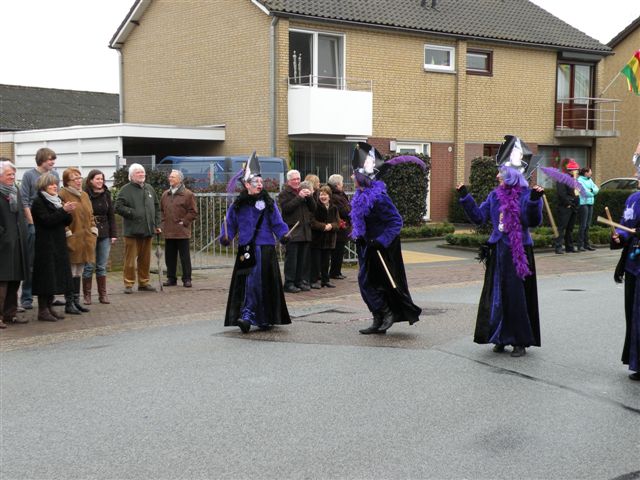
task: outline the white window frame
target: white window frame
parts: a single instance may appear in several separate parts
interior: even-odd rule
[[[312,35],[313,39],[313,57],[311,77],[313,78],[312,87],[318,87],[318,36],[321,35],[339,37],[341,38],[341,43],[342,71],[342,76],[338,82],[338,88],[345,88],[346,68],[346,35],[342,33],[311,30],[297,28],[290,28],[288,32],[298,32]]]
[[[424,71],[455,72],[455,47],[444,46],[442,45],[438,45],[424,44],[424,53],[423,57],[424,67]],[[439,65],[429,64],[426,62],[427,58],[427,51],[429,50],[444,51],[449,53],[450,65]]]
[[[430,156],[431,144],[429,143],[424,143],[402,142],[397,142],[396,145],[395,152],[399,153],[403,150],[413,150],[414,153],[421,154],[425,154]],[[405,153],[408,155],[411,153]]]

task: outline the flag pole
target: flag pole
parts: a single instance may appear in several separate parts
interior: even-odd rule
[[[606,91],[610,88],[615,81],[621,74],[621,69],[616,75],[604,89],[600,94],[599,96],[602,97]]]

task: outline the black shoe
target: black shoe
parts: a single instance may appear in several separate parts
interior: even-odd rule
[[[576,253],[577,251],[578,250],[574,247],[568,247],[570,248],[565,248],[566,253]]]
[[[640,372],[636,372],[634,373],[629,375],[629,378],[632,380],[636,381],[640,381]]]
[[[513,349],[513,350],[510,356],[513,357],[520,357],[526,354],[526,350],[525,347],[518,346],[514,346]]]
[[[244,320],[240,319],[238,319],[237,322],[237,324],[244,335],[250,331],[251,325],[250,323]]]
[[[77,300],[74,300],[73,304],[77,310],[81,312],[82,313],[86,313],[90,312],[90,309],[87,308],[82,306]]]
[[[138,291],[151,292],[157,292],[156,288],[150,285],[151,284],[145,284],[147,285],[139,286],[138,287]]]
[[[288,293],[298,293],[302,290],[294,285],[289,285],[284,287],[284,291]]]
[[[596,248],[590,245],[584,246],[585,250],[591,251],[595,251],[596,249]]]
[[[340,274],[336,275],[331,275],[331,277],[329,278],[341,280],[347,278],[344,275]]]
[[[505,352],[505,345],[500,344],[496,344],[493,348],[493,352],[497,353],[501,353]]]
[[[173,280],[167,280],[163,282],[162,285],[168,287],[173,286],[177,286],[177,281]]]
[[[33,305],[30,303],[24,303],[20,306],[25,310],[29,310],[33,309]]]
[[[310,285],[306,283],[303,283],[297,286],[301,291],[310,291],[311,289]]]
[[[555,247],[555,254],[564,254],[564,252],[561,247],[557,247],[556,249]]]
[[[325,282],[327,283],[323,283],[322,286],[323,287],[331,288],[335,288],[335,285],[334,285],[329,282]]]
[[[320,289],[321,287],[320,283],[316,282],[315,282],[310,285],[311,290],[312,289]]]
[[[392,311],[388,307],[384,307],[384,308],[380,310],[379,314],[382,320],[382,323],[380,327],[380,331],[385,331],[393,325],[394,321],[394,317]]]
[[[586,249],[582,247],[578,247],[577,251],[579,252],[583,252],[587,250]]]
[[[52,306],[64,306],[66,305],[65,301],[64,301],[57,299],[53,301]]]
[[[183,280],[183,286],[186,288],[192,288],[192,281],[189,279],[185,279],[187,280]]]
[[[82,313],[74,306],[76,305],[72,302],[74,301],[70,301],[65,304],[65,313],[73,315],[79,315]]]

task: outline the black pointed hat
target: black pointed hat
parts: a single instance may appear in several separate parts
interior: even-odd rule
[[[523,174],[531,161],[532,153],[530,149],[519,137],[511,135],[507,135],[504,137],[505,141],[500,146],[496,156],[496,165],[500,167],[506,166],[514,168]]]
[[[353,154],[352,161],[352,166],[354,171],[361,173],[373,179],[379,172],[384,163],[382,156],[373,146],[365,142],[358,142]]]
[[[243,182],[249,182],[252,178],[257,176],[261,176],[261,172],[259,160],[256,154],[256,150],[251,155],[247,161],[244,169]]]

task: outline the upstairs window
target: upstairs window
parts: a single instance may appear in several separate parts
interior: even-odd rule
[[[435,45],[425,45],[424,50],[424,69],[430,71],[455,72],[455,47],[450,47]]]
[[[292,30],[289,33],[289,70],[290,84],[325,87],[330,88],[342,88],[344,83],[344,41],[341,35],[332,35],[315,32]]]
[[[466,58],[467,62],[467,74],[478,75],[492,75],[492,52],[487,50],[482,50],[468,49]]]

